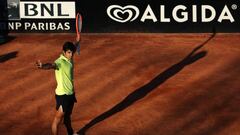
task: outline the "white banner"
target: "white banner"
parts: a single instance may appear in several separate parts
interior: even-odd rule
[[[61,18],[59,19],[68,18],[75,18],[75,2],[45,2],[27,1],[23,1],[25,2],[20,2],[20,18],[23,19],[56,19]]]

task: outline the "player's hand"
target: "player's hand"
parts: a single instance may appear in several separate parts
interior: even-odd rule
[[[36,60],[36,64],[37,68],[42,68],[42,63],[39,59],[37,62]]]

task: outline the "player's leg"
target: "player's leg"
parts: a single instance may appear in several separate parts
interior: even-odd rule
[[[68,135],[72,135],[73,133],[73,129],[71,123],[71,119],[70,115],[66,115],[68,116],[64,116],[64,124],[67,130],[68,134]]]
[[[67,110],[64,116],[64,124],[67,130],[68,134],[68,135],[72,135],[74,133],[71,123],[71,115],[74,104],[73,101],[71,104],[70,102],[67,108]]]
[[[52,123],[52,134],[54,135],[58,135],[58,127],[62,120],[64,116],[64,112],[63,111],[62,106],[60,106],[57,111],[55,115],[54,119]]]

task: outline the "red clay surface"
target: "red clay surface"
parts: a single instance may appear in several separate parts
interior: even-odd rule
[[[82,129],[87,135],[239,135],[240,133],[240,52],[240,34],[217,34],[214,38],[209,34],[83,34],[82,41],[81,55],[74,58],[75,62],[75,82],[76,94],[78,102],[74,108],[72,118],[74,130],[78,130]],[[16,38],[7,43],[0,45],[0,135],[50,135],[51,131],[51,124],[55,111],[55,105],[54,92],[56,85],[54,75],[54,71],[38,70],[35,66],[35,61],[39,59],[45,62],[52,62],[58,57],[61,52],[62,44],[68,40],[73,41],[76,36],[72,34],[60,35],[49,34],[35,35],[26,34],[22,35],[14,35]],[[61,124],[60,135],[66,135],[65,127]]]

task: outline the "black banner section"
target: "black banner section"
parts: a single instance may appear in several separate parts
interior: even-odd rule
[[[2,41],[3,43],[4,38],[8,35],[8,27],[7,29],[8,24],[8,20],[7,16],[8,18],[7,5],[7,1],[1,1],[0,4],[0,45]]]
[[[82,31],[86,33],[113,33],[124,32],[159,33],[197,33],[212,32],[213,27],[217,32],[230,33],[240,32],[240,0],[223,0],[219,1],[213,0],[203,0],[199,1],[195,0],[130,0],[60,0],[62,1],[54,0],[4,0],[0,4],[1,6],[0,11],[0,24],[1,36],[9,32],[18,32],[22,33],[27,32],[43,33],[47,32],[52,33],[71,33],[75,32],[75,16],[77,12],[81,12],[83,19],[83,27]]]
[[[169,33],[173,32],[186,33],[211,32],[214,27],[217,32],[226,32],[230,33],[235,32],[240,32],[240,5],[238,0],[223,0],[219,1],[213,0],[202,0],[200,1],[194,0],[133,0],[129,1],[125,0],[110,0],[106,1],[84,0],[77,1],[77,8],[82,14],[84,19],[83,26],[83,32],[140,32],[155,33],[153,32],[162,33]]]

